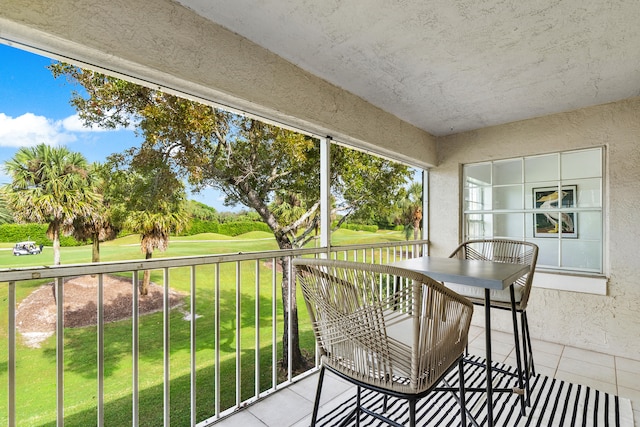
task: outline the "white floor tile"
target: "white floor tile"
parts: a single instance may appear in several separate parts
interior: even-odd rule
[[[554,368],[552,368],[544,366],[540,366],[536,365],[535,370],[536,368],[536,373],[537,375],[546,376],[551,378],[555,377],[557,370]]]
[[[287,388],[273,394],[266,399],[259,402],[253,405],[249,406],[248,411],[267,426],[286,426],[294,424],[312,412],[313,402],[306,399]]]
[[[617,384],[619,387],[623,387],[631,389],[637,390],[640,395],[640,373],[622,371],[618,370],[617,373]]]
[[[592,379],[595,381],[616,385],[616,374],[615,369],[587,361],[562,357],[558,366],[558,371],[562,371],[578,375]]]
[[[564,359],[564,357],[584,361],[614,369],[615,367],[615,357],[610,355],[578,348],[566,346],[562,355]]]
[[[554,370],[557,369],[561,359],[561,355],[557,354],[548,353],[543,351],[536,351],[534,348],[533,354],[535,367],[537,368],[540,366],[548,367]]]
[[[247,410],[242,410],[237,413],[233,415],[221,420],[214,425],[217,427],[234,427],[238,426],[249,427],[266,427],[268,426],[254,416]]]
[[[640,410],[640,391],[636,389],[624,387],[619,385],[618,388],[618,396],[632,400],[634,403],[634,409]]]
[[[555,378],[565,381],[567,381],[577,385],[578,384],[596,389],[605,392],[613,394],[617,394],[617,387],[612,383],[597,380],[593,378],[585,376],[580,375],[566,371],[558,370],[556,373]]]
[[[557,355],[561,355],[564,349],[564,345],[537,340],[533,339],[532,342],[532,346],[534,354],[539,351],[543,352]]]
[[[636,373],[640,373],[640,361],[621,357],[616,357],[615,360],[616,365],[616,369],[622,371]]]

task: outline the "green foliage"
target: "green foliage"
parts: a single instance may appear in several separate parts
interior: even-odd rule
[[[214,221],[204,221],[197,219],[192,220],[190,226],[180,235],[187,236],[206,233],[215,233],[230,236],[236,236],[253,231],[260,231],[269,232],[271,231],[265,223],[253,221],[240,221],[221,223]]]
[[[376,225],[372,225],[353,223],[344,223],[339,227],[341,228],[349,230],[358,231],[365,231],[374,233],[378,231],[378,226]]]
[[[0,188],[0,224],[10,223],[14,222],[13,216],[7,205],[6,200],[6,196]]]
[[[122,224],[122,228],[141,235],[141,249],[150,259],[155,249],[166,250],[170,235],[180,233],[188,226],[190,217],[186,209],[186,196],[183,182],[174,174],[166,163],[166,159],[161,153],[149,149],[139,151],[139,157],[133,158],[128,153],[111,155],[102,172],[111,178],[106,181],[105,192],[111,203],[112,217],[116,223]]]
[[[34,241],[39,245],[40,244],[47,246],[51,245],[51,241],[47,236],[47,225],[30,223],[26,224],[18,224],[13,223],[9,224],[0,224],[0,242],[13,243],[29,240]],[[83,244],[70,236],[61,236],[60,241],[61,246],[66,247],[79,246]]]
[[[86,98],[76,92],[72,101],[84,123],[110,128],[136,123],[144,142],[142,147],[130,149],[131,164],[148,164],[150,158],[158,159],[177,176],[185,177],[195,189],[212,187],[224,192],[227,205],[241,204],[250,208],[268,225],[282,248],[304,245],[309,235],[298,231],[304,229],[308,232],[317,226],[320,191],[320,143],[313,138],[239,115],[99,73],[62,63],[49,66],[55,77],[65,76],[72,82],[82,85],[88,94]],[[388,207],[412,174],[407,166],[339,145],[333,145],[331,157],[333,214],[345,217],[357,215],[366,223],[376,223],[375,215],[389,216]],[[200,214],[191,213],[192,218],[207,219]],[[221,217],[219,222],[228,222]]]
[[[280,249],[302,247],[313,238],[311,233],[318,225],[320,201],[320,141],[308,136],[177,96],[64,63],[49,66],[55,77],[65,76],[86,89],[87,99],[77,91],[71,101],[86,124],[110,128],[135,124],[144,141],[141,147],[133,148],[120,158],[120,163],[126,163],[146,177],[152,177],[159,195],[170,195],[184,179],[197,190],[210,186],[224,192],[226,205],[244,205],[254,210],[273,233]],[[385,207],[411,175],[407,166],[334,144],[331,155],[331,182],[334,199],[333,214],[339,213],[345,218],[357,212],[364,218],[370,218]],[[297,324],[292,323],[291,344],[294,370],[303,365],[298,343]],[[165,232],[155,228],[154,232],[138,230],[154,239],[142,238],[142,245],[153,240],[154,246],[147,244],[147,255],[166,236]],[[140,200],[141,208],[127,206],[126,212],[158,206],[154,198],[145,194]],[[230,223],[227,233],[238,234],[251,230],[238,224]],[[288,347],[289,334],[284,330],[284,347]]]
[[[236,236],[253,231],[260,231],[271,232],[267,224],[260,222],[230,222],[226,223],[220,224],[218,233],[221,234],[231,236]]]
[[[0,242],[15,243],[21,241],[31,240],[36,242],[36,244],[50,244],[50,240],[46,237],[47,225],[41,224],[2,224],[0,227]]]
[[[74,221],[81,217],[93,217],[102,207],[102,198],[96,189],[96,177],[82,153],[70,151],[64,147],[53,147],[43,143],[32,147],[21,147],[12,158],[4,163],[4,168],[11,178],[11,183],[3,186],[2,190],[7,206],[18,221],[26,223],[48,223],[47,235],[53,240],[54,265],[60,265],[60,242],[62,235],[70,235],[74,229]]]
[[[4,186],[3,195],[9,208],[13,212],[17,219],[25,222],[50,223],[52,229],[69,226],[75,217],[82,215],[91,215],[101,200],[99,195],[94,192],[92,177],[89,172],[89,165],[81,153],[70,151],[63,147],[52,147],[45,144],[40,144],[33,147],[24,147],[18,150],[13,158],[5,162],[4,166],[11,179],[11,183]]]
[[[220,224],[216,221],[208,221],[197,218],[191,220],[190,225],[180,234],[186,236],[207,233],[219,233],[219,226]]]
[[[206,221],[215,221],[219,219],[219,215],[216,209],[205,204],[194,200],[188,200],[186,206],[186,210],[190,216],[194,219]]]

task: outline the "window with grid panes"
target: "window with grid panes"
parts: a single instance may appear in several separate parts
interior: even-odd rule
[[[593,148],[463,165],[463,219],[465,239],[482,238],[507,238],[535,242],[539,247],[538,269],[595,274],[603,273],[604,242],[603,209],[603,148]]]

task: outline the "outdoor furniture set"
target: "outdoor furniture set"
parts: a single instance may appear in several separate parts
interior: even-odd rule
[[[463,242],[447,259],[425,256],[382,265],[320,259],[296,259],[294,264],[312,324],[321,358],[320,372],[311,425],[316,426],[325,369],[356,385],[356,405],[344,421],[359,424],[361,415],[366,414],[395,426],[401,425],[385,415],[388,396],[407,400],[409,405],[409,426],[416,426],[416,402],[432,392],[441,391],[453,393],[458,403],[461,425],[478,424],[466,407],[466,392],[486,392],[487,425],[493,427],[493,394],[497,392],[520,393],[521,411],[524,416],[530,392],[528,379],[535,373],[526,312],[538,251],[536,244],[504,239],[485,239]],[[508,389],[494,388],[492,382],[491,337],[491,308],[511,310],[517,361],[517,387]],[[465,387],[463,364],[472,362],[465,356],[474,303],[485,306],[486,360],[482,363],[486,370],[486,385],[483,389]],[[372,390],[385,395],[383,411],[373,411],[361,402],[361,390]],[[457,386],[451,386],[445,379],[457,367]],[[518,328],[517,313],[522,328]]]

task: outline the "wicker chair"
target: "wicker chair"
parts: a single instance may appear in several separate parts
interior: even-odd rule
[[[506,262],[529,265],[529,272],[520,278],[510,287],[504,290],[491,290],[490,295],[491,307],[500,309],[511,310],[512,316],[518,375],[521,389],[526,384],[526,403],[529,404],[530,389],[528,380],[535,370],[526,310],[538,255],[538,245],[528,242],[504,239],[475,239],[461,243],[449,257],[453,258],[483,260],[498,262]],[[485,306],[484,290],[467,286],[447,283],[446,286],[458,293],[468,298],[475,304]],[[517,313],[521,314],[521,326],[522,344],[519,339]]]
[[[297,259],[293,262],[311,320],[321,358],[321,367],[311,426],[316,424],[324,374],[327,369],[357,386],[357,405],[345,421],[355,418],[357,426],[362,412],[393,425],[399,425],[383,415],[362,406],[360,396],[362,387],[385,394],[385,408],[387,396],[392,396],[409,400],[409,425],[415,426],[416,402],[436,388],[446,374],[457,365],[459,369],[459,389],[447,388],[451,392],[459,392],[457,399],[460,404],[462,425],[466,427],[466,415],[462,361],[467,341],[473,306],[470,301],[424,275],[395,267],[339,261],[310,259]],[[391,292],[396,279],[401,284],[396,293]]]

